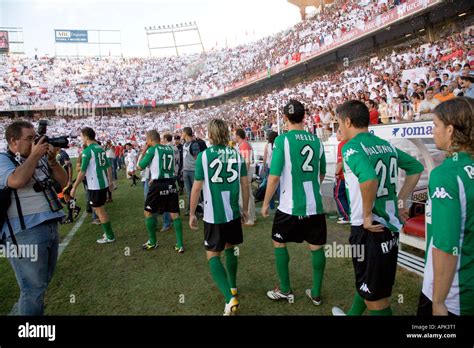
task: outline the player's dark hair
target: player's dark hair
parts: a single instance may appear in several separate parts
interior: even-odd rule
[[[363,102],[356,100],[349,100],[338,106],[336,110],[337,117],[343,121],[348,118],[351,120],[351,124],[356,128],[365,128],[369,126],[370,119],[369,115],[369,111],[367,107]]]
[[[84,136],[88,137],[90,140],[95,141],[96,134],[94,130],[93,129],[89,127],[86,127],[81,129],[81,134]]]
[[[148,137],[153,141],[157,143],[159,143],[161,139],[160,138],[160,134],[155,130],[149,130],[148,132],[147,130],[146,136]]]
[[[303,121],[305,114],[305,108],[303,104],[296,100],[292,99],[285,106],[283,110],[283,114],[287,117],[290,122],[290,123],[295,124],[300,123]]]
[[[246,135],[244,130],[239,128],[239,130],[238,128],[235,132],[236,136],[238,136],[242,139],[246,139]]]
[[[193,133],[192,128],[188,127],[184,127],[183,129],[183,133],[187,135],[188,136],[192,137],[193,135]]]
[[[168,142],[171,142],[173,139],[172,135],[169,133],[167,133],[163,135],[164,140]]]

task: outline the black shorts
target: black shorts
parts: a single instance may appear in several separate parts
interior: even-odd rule
[[[96,208],[104,206],[107,199],[107,194],[108,188],[104,188],[106,189],[94,190],[88,190],[88,198],[90,206]]]
[[[233,245],[237,245],[243,243],[243,237],[241,219],[240,217],[229,222],[221,224],[213,224],[204,222],[204,245],[206,250],[211,251],[215,251],[220,252],[224,250],[226,243]]]
[[[166,212],[173,213],[179,213],[179,198],[178,193],[174,179],[162,179],[160,180],[153,180],[150,185],[149,190],[145,202],[145,211],[152,213],[157,213],[162,214]]]
[[[396,274],[398,253],[399,234],[384,228],[383,232],[374,233],[364,229],[363,226],[351,226],[351,234],[349,240],[354,252],[352,258],[355,273],[356,289],[361,297],[369,301],[375,301],[386,298],[391,296]]]
[[[324,214],[319,214],[308,216],[302,216],[302,217],[290,215],[277,210],[274,217],[272,232],[272,238],[275,242],[284,243],[292,242],[301,243],[305,241],[313,245],[323,245],[326,243],[327,235],[327,228]]]

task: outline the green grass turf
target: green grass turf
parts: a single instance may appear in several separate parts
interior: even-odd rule
[[[141,186],[132,187],[120,171],[119,189],[113,192],[113,203],[105,205],[118,240],[114,243],[101,246],[95,242],[103,234],[100,226],[90,224],[91,218],[87,217],[59,260],[57,268],[45,299],[47,315],[221,315],[224,308],[224,300],[211,278],[204,251],[202,223],[199,231],[190,231],[187,217],[183,217],[185,254],[178,254],[174,251],[175,237],[173,230],[162,233],[158,232],[159,248],[152,251],[141,251],[141,244],[148,240],[143,217],[143,190]],[[328,258],[324,277],[322,293],[323,304],[317,308],[304,296],[304,290],[312,285],[311,256],[306,244],[289,244],[291,285],[295,295],[295,303],[273,302],[266,298],[266,292],[277,285],[277,281],[271,237],[272,216],[264,220],[260,215],[256,227],[244,228],[244,242],[239,248],[238,283],[241,315],[331,315],[331,307],[337,305],[347,310],[350,306],[354,292],[354,278],[351,258]],[[392,308],[395,315],[415,315],[422,278],[399,267],[392,297]],[[0,259],[0,314],[7,315],[20,294],[14,274],[6,259]],[[348,243],[349,227],[336,224],[334,217],[328,217],[328,243]],[[81,187],[78,193],[78,204],[85,210],[84,194]],[[74,224],[60,227],[60,235],[63,239]]]

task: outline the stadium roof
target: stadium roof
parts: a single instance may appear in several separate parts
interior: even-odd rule
[[[325,5],[333,2],[333,0],[286,0],[290,3],[300,8],[300,11],[302,20],[306,19],[305,18],[305,11],[307,7],[312,6],[318,8]]]

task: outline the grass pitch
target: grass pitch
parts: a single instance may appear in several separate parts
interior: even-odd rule
[[[131,187],[121,170],[117,190],[113,192],[113,203],[106,205],[117,239],[115,243],[100,245],[95,242],[103,234],[100,226],[90,224],[92,218],[88,215],[60,258],[53,278],[46,295],[46,315],[222,315],[225,301],[210,277],[203,244],[202,220],[199,231],[190,231],[187,217],[183,216],[183,233],[186,252],[178,255],[174,250],[175,238],[173,230],[157,234],[160,247],[152,251],[141,251],[141,246],[147,239],[143,213],[143,190],[141,186]],[[354,277],[351,259],[346,257],[328,257],[322,289],[323,304],[317,308],[304,296],[304,290],[311,287],[312,281],[311,256],[306,244],[288,244],[290,256],[290,278],[295,297],[294,303],[273,302],[266,297],[266,292],[278,285],[271,238],[272,216],[264,220],[259,214],[256,227],[244,228],[244,242],[239,248],[238,281],[240,306],[239,315],[331,315],[331,307],[337,305],[347,310],[350,306],[354,292]],[[415,315],[422,278],[399,267],[392,297],[392,308],[395,315]],[[19,291],[14,274],[7,260],[0,258],[0,315],[7,315],[18,298]],[[328,216],[328,244],[336,243],[347,244],[350,228],[336,224],[334,216]],[[75,224],[60,226],[60,234],[62,241]],[[78,194],[78,204],[85,210],[84,194],[81,188]],[[163,224],[160,216],[159,229]]]

